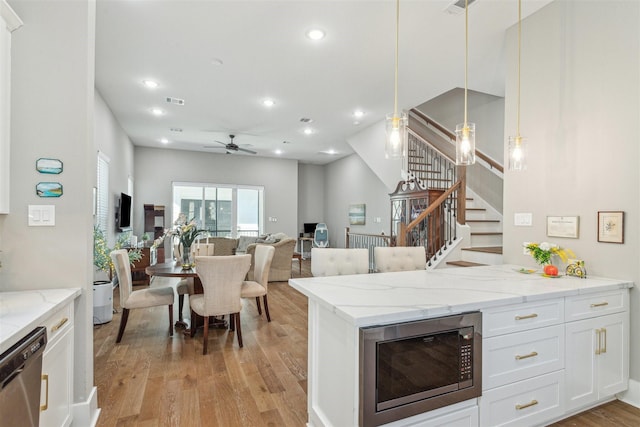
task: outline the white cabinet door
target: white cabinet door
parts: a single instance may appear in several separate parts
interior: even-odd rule
[[[566,377],[566,404],[569,411],[582,407],[626,389],[628,380],[628,313],[619,313],[575,322],[568,322],[565,327],[566,337],[566,349],[567,361],[565,369]]]
[[[599,397],[607,396],[611,396],[628,388],[628,379],[629,375],[628,370],[629,341],[625,337],[629,335],[627,313],[621,313],[614,315],[606,316],[601,319],[599,336],[604,347],[597,356],[598,382]]]
[[[72,384],[73,372],[73,326],[53,341],[52,345],[47,344],[43,358],[42,374],[44,379],[48,375],[48,380],[43,379],[41,397],[40,427],[65,427],[70,425],[71,421]]]

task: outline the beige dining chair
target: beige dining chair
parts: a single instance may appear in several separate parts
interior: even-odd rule
[[[176,286],[176,290],[178,295],[179,313],[179,320],[182,321],[183,319],[184,295],[192,295],[194,292],[194,283],[193,278],[183,278]],[[194,257],[199,256],[214,256],[214,244],[210,243],[198,243],[192,247],[192,253]],[[178,255],[176,259],[181,259],[181,249],[180,245],[174,245],[174,253]]]
[[[368,249],[364,248],[311,248],[311,272],[313,277],[344,275],[369,273],[369,268]]]
[[[426,251],[424,246],[410,247],[404,247],[399,246],[395,247],[374,247],[374,257],[377,272],[394,272],[401,271],[422,270],[426,269]]]
[[[194,294],[190,296],[191,320],[191,336],[195,336],[195,315],[198,314],[204,318],[203,354],[207,353],[209,321],[209,316],[219,316],[230,315],[229,328],[236,331],[239,347],[243,347],[240,320],[240,312],[242,307],[241,298],[241,291],[242,283],[250,267],[251,255],[231,255],[229,256],[197,256],[195,260],[197,273],[203,285],[204,294]]]
[[[258,245],[255,247],[253,276],[254,280],[243,281],[241,291],[241,298],[255,298],[259,315],[262,315],[260,300],[260,296],[262,296],[264,305],[265,312],[268,322],[271,322],[267,298],[268,288],[268,284],[270,267],[275,253],[275,248],[270,245]]]
[[[127,249],[119,249],[111,252],[110,255],[113,261],[118,279],[119,284],[120,304],[123,310],[116,342],[117,344],[121,341],[127,322],[130,310],[132,309],[153,307],[157,306],[168,305],[169,317],[169,335],[173,336],[173,314],[174,292],[173,287],[153,287],[132,291],[132,281],[130,263]]]

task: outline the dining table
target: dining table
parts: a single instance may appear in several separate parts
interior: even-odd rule
[[[156,276],[160,277],[183,278],[192,278],[194,283],[194,294],[200,294],[204,293],[202,283],[197,273],[195,266],[187,269],[183,268],[181,262],[171,261],[156,264],[145,267],[145,273],[152,278]],[[190,325],[190,321],[186,319],[178,319],[174,326],[186,329],[183,333],[191,335],[191,327],[200,327],[204,323],[203,318],[196,313],[196,325]],[[210,326],[222,328],[227,328],[227,321],[216,318],[212,318]]]

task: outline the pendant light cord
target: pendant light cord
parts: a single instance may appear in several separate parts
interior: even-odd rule
[[[518,79],[517,86],[517,129],[516,136],[519,140],[520,136],[520,101],[521,93],[520,95],[521,87],[521,0],[518,0],[518,56],[517,75]]]
[[[468,74],[467,70],[468,66],[468,0],[465,0],[465,78],[464,85],[465,83],[464,102],[464,127],[467,128],[467,86]]]
[[[398,66],[399,34],[399,8],[400,0],[396,0],[396,34],[395,57],[395,69],[394,92],[394,119],[398,117],[398,112],[397,114],[398,106]]]

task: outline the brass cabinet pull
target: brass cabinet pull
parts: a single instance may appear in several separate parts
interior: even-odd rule
[[[528,403],[523,405],[517,404],[516,407],[517,410],[521,410],[538,404],[539,402],[535,399]]]
[[[66,317],[65,317],[59,322],[51,328],[52,332],[54,332],[61,328],[69,319]]]
[[[596,335],[596,345],[595,354],[598,355],[600,354],[601,336],[601,331],[600,329],[596,329],[595,331]]]
[[[535,351],[534,351],[530,353],[525,355],[516,355],[515,358],[516,360],[520,360],[528,358],[537,356],[539,354]]]
[[[40,406],[40,411],[45,411],[48,409],[49,393],[49,378],[48,374],[42,374],[40,379],[46,382],[45,393],[45,404]]]
[[[590,305],[591,308],[607,306],[608,304],[608,302],[602,302],[600,303],[594,303]]]
[[[606,353],[607,349],[607,332],[606,328],[602,328],[601,330],[603,339],[603,346],[601,350],[601,353]]]
[[[536,313],[532,313],[532,314],[521,316],[515,316],[515,320],[522,320],[526,319],[535,318],[538,316]]]

